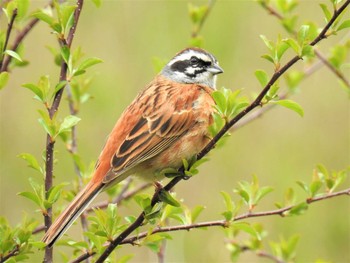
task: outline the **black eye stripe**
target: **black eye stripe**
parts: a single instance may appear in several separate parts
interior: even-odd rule
[[[193,56],[190,59],[186,60],[177,61],[171,65],[171,69],[174,71],[185,72],[187,68],[192,67],[196,68],[200,68],[204,69],[204,68],[209,66],[213,63],[210,61],[205,61],[197,57]],[[201,72],[203,72],[202,70]]]

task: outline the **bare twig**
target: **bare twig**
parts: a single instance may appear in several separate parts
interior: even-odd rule
[[[277,71],[273,75],[270,80],[262,91],[253,102],[249,105],[241,112],[227,123],[218,133],[206,146],[197,156],[198,160],[203,158],[216,144],[221,137],[234,125],[254,109],[262,104],[261,102],[272,86],[280,77],[282,75],[297,62],[302,58],[298,56],[296,56],[293,58]],[[142,224],[144,220],[145,216],[143,211],[132,224],[124,231],[112,241],[106,249],[96,261],[98,263],[102,263],[123,240],[128,236]],[[348,0],[343,3],[339,9],[335,11],[332,17],[321,32],[310,44],[311,46],[315,45],[325,38],[328,30],[334,22],[350,3],[350,0]],[[164,190],[168,191],[179,182],[183,179],[180,177],[176,177],[165,186]],[[152,199],[152,207],[159,201],[159,196],[157,192]],[[180,171],[184,171],[184,167],[180,167]]]

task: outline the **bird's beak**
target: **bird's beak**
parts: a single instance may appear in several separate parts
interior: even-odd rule
[[[216,75],[224,72],[222,68],[217,64],[212,65],[209,69],[208,67],[208,71],[212,73],[214,75]]]

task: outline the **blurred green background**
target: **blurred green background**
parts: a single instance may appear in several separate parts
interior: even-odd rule
[[[177,197],[182,199],[190,207],[200,204],[207,207],[199,221],[220,219],[224,205],[219,191],[231,192],[240,180],[251,180],[251,174],[259,176],[260,184],[272,186],[275,190],[257,207],[257,211],[274,209],[274,203],[282,200],[286,189],[292,185],[301,201],[306,197],[295,181],[300,180],[309,182],[316,164],[321,163],[333,170],[343,170],[349,163],[349,101],[334,75],[327,69],[323,67],[303,81],[298,92],[292,99],[301,104],[305,112],[303,119],[290,110],[278,107],[252,123],[232,133],[225,146],[210,152],[211,160],[200,167],[200,174],[176,187]],[[141,88],[155,76],[151,58],[157,57],[167,60],[180,50],[188,46],[192,27],[188,14],[188,1],[104,1],[98,9],[89,0],[85,3],[72,47],[82,46],[86,55],[102,58],[104,62],[88,72],[95,75],[90,91],[94,98],[83,106],[79,115],[82,119],[78,126],[78,145],[80,154],[85,162],[95,161],[109,132],[122,111],[130,102]],[[39,116],[37,110],[41,106],[21,84],[31,82],[36,83],[41,75],[49,74],[53,85],[58,80],[59,68],[54,65],[52,56],[45,45],[58,46],[47,25],[39,23],[25,40],[25,59],[30,61],[30,66],[15,69],[8,85],[0,94],[1,111],[0,134],[1,159],[0,188],[0,215],[7,217],[12,225],[18,224],[24,213],[42,219],[32,203],[16,194],[29,189],[28,177],[40,178],[17,155],[23,152],[34,154],[39,160],[45,146],[46,135],[37,120]],[[224,86],[231,89],[243,89],[243,94],[249,96],[260,91],[260,85],[254,76],[255,69],[264,69],[272,76],[273,70],[269,64],[259,57],[267,51],[258,35],[263,34],[272,39],[276,39],[279,32],[286,36],[276,19],[270,16],[254,1],[233,1],[217,1],[207,20],[201,33],[204,38],[204,48],[215,55],[226,72],[218,78],[218,87]],[[278,241],[281,236],[288,237],[299,232],[301,236],[298,248],[297,262],[311,262],[321,258],[331,262],[350,262],[350,200],[346,196],[334,199],[313,204],[305,215],[291,218],[269,217],[250,219],[249,222],[261,222],[269,233],[268,239]],[[219,228],[211,228],[206,231],[199,230],[173,233],[173,240],[167,243],[166,262],[229,262],[229,253],[225,248],[223,231]],[[60,141],[56,146],[56,157],[58,161],[55,167],[56,182],[66,181],[75,176],[72,161]],[[317,1],[301,1],[296,10],[301,16],[300,22],[312,20],[323,26],[323,17]],[[135,254],[131,262],[155,262],[157,257],[149,249],[129,246],[124,246],[118,250],[118,255]],[[326,54],[330,47],[345,37],[345,32],[320,43],[319,49]],[[248,252],[241,255],[239,262],[268,262]],[[68,112],[67,100],[62,100],[60,117],[64,117]],[[46,1],[34,1],[30,9],[43,6]],[[41,261],[43,255],[40,251],[32,258],[33,262]],[[294,67],[301,69],[305,66],[300,62]],[[138,209],[130,207],[131,211],[138,214]],[[194,1],[195,5],[207,2]],[[292,57],[290,51],[286,57]]]

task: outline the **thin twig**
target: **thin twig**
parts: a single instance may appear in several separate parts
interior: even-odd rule
[[[135,245],[137,241],[138,241],[150,235],[158,233],[171,232],[181,231],[194,229],[198,228],[217,227],[222,227],[226,228],[230,226],[232,222],[238,221],[251,218],[271,216],[278,215],[283,217],[286,213],[298,205],[291,205],[280,209],[258,212],[250,212],[239,215],[235,217],[229,223],[227,220],[223,220],[209,221],[184,225],[169,226],[163,227],[158,227],[150,231],[146,231],[130,237],[120,242],[119,245],[123,245],[128,244]],[[347,189],[313,198],[309,198],[304,201],[309,204],[330,199],[344,195],[350,196],[350,188]],[[86,259],[86,257],[92,256],[96,254],[95,252],[90,252],[80,256],[70,263],[77,263],[82,261]],[[264,256],[268,257],[269,254],[260,254],[258,251],[258,255],[264,257]]]
[[[18,8],[14,9],[9,23],[8,26],[6,34],[5,41],[2,52],[2,57],[0,63],[0,72],[3,72],[3,61],[5,57],[5,53],[4,52],[6,51],[7,47],[11,34],[13,27],[14,22],[16,17],[17,17],[18,11],[17,13],[17,9]]]
[[[48,198],[48,191],[51,189],[53,180],[53,169],[54,147],[55,143],[49,135],[47,135],[46,154],[46,163],[45,190],[46,198]],[[66,43],[70,49],[74,36],[76,28],[82,8],[83,0],[77,0],[77,7],[74,12],[74,22],[69,32]],[[50,118],[52,119],[57,110],[58,110],[64,88],[62,88],[56,93],[52,104],[50,108],[48,109]],[[49,208],[44,216],[45,226],[47,230],[52,224],[52,208]],[[51,263],[53,259],[53,249],[46,246],[45,248],[44,263]],[[67,72],[67,65],[63,62],[61,65],[61,70],[59,80],[60,82],[66,80]]]
[[[210,150],[214,148],[214,147],[218,141],[229,129],[250,112],[257,107],[261,105],[261,102],[270,89],[273,84],[291,67],[302,58],[298,56],[296,56],[288,62],[284,66],[274,73],[270,80],[262,91],[254,101],[235,117],[228,122],[197,156],[198,160],[203,158]],[[124,231],[112,241],[106,249],[96,261],[98,263],[102,263],[124,239],[140,226],[141,226],[144,220],[145,216],[143,211],[132,224]],[[310,44],[311,46],[315,45],[325,38],[328,30],[337,18],[345,9],[350,3],[350,0],[346,0],[339,9],[335,11],[332,17],[324,28],[321,32]],[[164,190],[168,191],[179,182],[183,179],[180,177],[176,177],[165,186]],[[159,201],[159,196],[158,192],[153,195],[152,201],[152,207]],[[180,171],[184,171],[184,167],[180,167]]]

